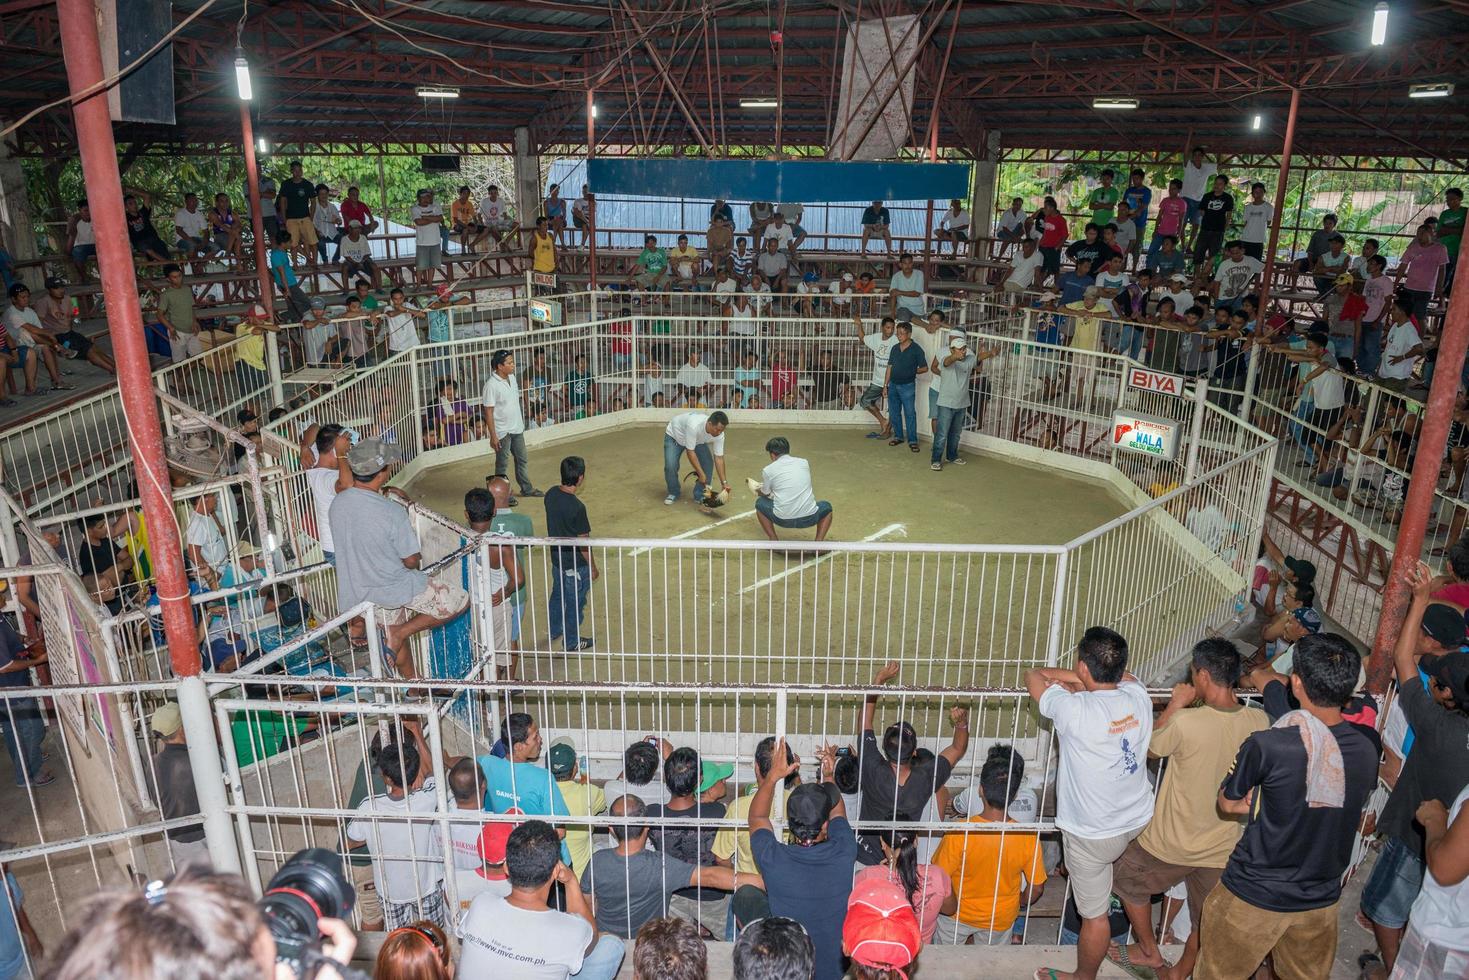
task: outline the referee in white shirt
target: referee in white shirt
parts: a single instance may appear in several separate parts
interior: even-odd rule
[[[724,455],[724,431],[728,424],[728,417],[722,410],[709,413],[690,411],[674,416],[665,430],[664,447],[664,472],[667,495],[663,503],[670,505],[677,501],[681,492],[679,476],[682,459],[687,456],[696,476],[694,500],[706,514],[712,512],[703,503],[705,487],[710,483],[709,476],[711,468],[715,471],[724,490],[730,489],[726,475]]]
[[[764,468],[755,506],[759,523],[769,540],[778,540],[775,527],[795,529],[816,527],[815,541],[824,541],[832,523],[833,507],[828,501],[814,499],[809,462],[805,459],[789,455],[790,445],[785,437],[774,437],[767,441],[765,448],[773,461]]]
[[[513,353],[502,348],[491,355],[492,373],[482,389],[482,407],[491,444],[495,452],[496,463],[494,476],[509,476],[509,466],[512,456],[521,497],[540,497],[543,493],[534,487],[529,475],[528,454],[524,438],[525,422]],[[508,502],[514,507],[519,501],[513,497]]]

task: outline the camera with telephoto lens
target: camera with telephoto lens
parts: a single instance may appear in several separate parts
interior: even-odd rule
[[[321,918],[345,919],[349,916],[355,900],[355,889],[343,874],[339,854],[326,848],[309,848],[294,854],[272,877],[258,906],[277,947],[277,960],[290,966],[299,980],[308,980],[326,960],[321,951],[321,935],[318,923]]]

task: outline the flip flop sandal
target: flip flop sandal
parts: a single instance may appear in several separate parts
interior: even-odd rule
[[[1135,964],[1130,961],[1130,954],[1126,945],[1121,945],[1108,948],[1107,956],[1108,960],[1119,966],[1128,973],[1139,980],[1157,980],[1157,974],[1154,968],[1139,964]]]
[[[898,439],[888,439],[888,446],[896,446],[901,444],[902,440]]]

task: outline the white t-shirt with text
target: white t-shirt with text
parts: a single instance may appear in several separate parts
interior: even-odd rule
[[[1050,686],[1039,699],[1039,714],[1051,720],[1060,745],[1060,762],[1057,780],[1056,826],[1066,832],[1085,839],[1109,838],[1141,829],[1153,816],[1153,793],[1147,771],[1147,753],[1153,726],[1153,708],[1145,686],[1134,680],[1124,680],[1113,690],[1072,692],[1058,684]]]

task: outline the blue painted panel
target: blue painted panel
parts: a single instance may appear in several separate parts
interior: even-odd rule
[[[787,161],[596,158],[588,162],[589,183],[594,193],[695,197],[796,202],[951,199],[969,197],[971,167],[967,164],[800,160]]]

